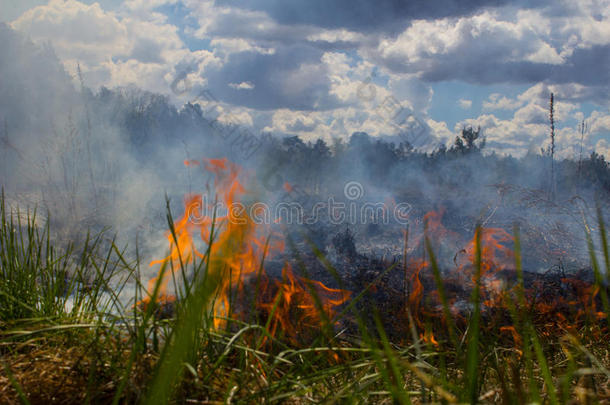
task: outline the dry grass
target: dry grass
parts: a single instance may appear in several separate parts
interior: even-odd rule
[[[127,264],[114,245],[106,256],[87,250],[80,261],[83,271],[71,272],[62,259],[50,260],[48,255],[33,256],[48,240],[33,234],[33,225],[28,228],[30,244],[25,246],[6,223],[0,228],[0,269],[0,297],[6,305],[0,310],[0,404],[159,403],[291,403],[490,403],[521,404],[525,403],[578,404],[610,403],[610,366],[607,293],[600,268],[610,269],[607,241],[603,239],[603,267],[591,257],[602,306],[569,329],[542,316],[526,301],[517,232],[515,237],[516,299],[507,299],[503,321],[512,321],[514,334],[501,330],[505,323],[493,323],[481,310],[483,302],[479,294],[481,266],[481,230],[477,230],[473,267],[475,274],[470,313],[459,322],[449,322],[454,318],[434,316],[396,305],[384,310],[380,300],[361,310],[355,304],[373,287],[383,290],[382,273],[345,306],[345,330],[325,323],[307,343],[291,340],[289,335],[272,336],[263,316],[256,325],[229,318],[225,327],[216,328],[208,311],[218,282],[205,266],[192,271],[208,278],[195,278],[185,295],[175,301],[169,318],[159,316],[156,306],[123,305],[117,297],[108,301],[98,298],[116,292],[110,285],[110,277],[126,274],[116,263]],[[389,326],[382,321],[384,311],[391,316],[406,312],[399,338],[388,337]],[[442,280],[434,277],[443,312],[449,314]],[[86,269],[95,269],[95,281],[89,289],[82,288]],[[68,296],[80,299],[70,311],[64,306]],[[437,272],[433,249],[427,242],[432,271]],[[71,287],[66,294],[65,275],[74,274]],[[159,281],[149,302],[157,303]],[[606,234],[600,215],[599,233]],[[135,303],[144,295],[136,289]],[[425,336],[433,330],[437,341]],[[134,268],[128,275],[139,274]]]

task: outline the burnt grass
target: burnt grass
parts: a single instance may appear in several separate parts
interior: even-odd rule
[[[374,330],[374,316],[379,316],[389,338],[397,344],[410,342],[412,338],[410,322],[415,322],[417,329],[431,328],[437,340],[448,340],[446,325],[443,319],[442,306],[438,296],[438,285],[434,278],[431,266],[427,265],[417,270],[417,264],[408,259],[405,267],[402,255],[395,257],[378,257],[359,253],[355,244],[355,235],[347,228],[331,237],[331,245],[335,253],[331,264],[327,257],[305,252],[311,251],[312,244],[303,243],[293,247],[299,250],[299,254],[289,253],[268,263],[269,273],[278,275],[286,262],[290,263],[295,272],[303,277],[320,281],[329,287],[343,289],[351,292],[351,297],[359,297],[354,308],[370,328]],[[590,321],[589,316],[596,317],[597,325],[602,329],[607,327],[605,316],[595,315],[603,309],[600,290],[596,290],[593,268],[589,267],[568,270],[560,263],[541,272],[523,271],[523,285],[528,308],[536,325],[545,333],[552,334],[559,330],[577,331]],[[482,301],[481,306],[482,328],[491,335],[502,336],[500,341],[508,345],[515,345],[510,334],[500,332],[501,328],[514,325],[504,298],[517,302],[516,292],[519,282],[516,270],[512,268],[490,269],[487,276],[481,278]],[[453,268],[441,269],[443,287],[457,326],[465,331],[474,308],[470,301],[474,286],[472,268],[459,268],[457,262]],[[354,319],[341,318],[340,325],[347,334],[358,335],[358,326]],[[419,293],[414,292],[418,283],[422,285]],[[610,294],[610,287],[605,285],[606,294]],[[422,252],[420,262],[427,257]],[[413,319],[408,319],[409,311]],[[329,272],[330,265],[334,271]]]
[[[413,230],[407,254],[376,253],[362,248],[350,227],[344,227],[317,240],[306,235],[288,234],[286,251],[265,259],[265,274],[245,279],[243,288],[232,292],[229,315],[233,319],[216,328],[200,311],[190,318],[194,293],[178,299],[160,295],[155,304],[123,306],[110,295],[110,307],[97,300],[109,292],[107,276],[118,263],[138,281],[138,273],[114,246],[107,255],[86,247],[79,260],[82,269],[97,269],[90,284],[91,274],[72,273],[77,286],[90,285],[86,292],[79,286],[71,293],[92,304],[79,314],[67,310],[63,301],[69,273],[55,270],[60,260],[49,261],[35,282],[25,277],[24,283],[51,285],[56,296],[46,297],[52,303],[63,302],[44,314],[31,305],[15,305],[21,316],[4,315],[0,322],[0,403],[245,403],[508,403],[603,403],[610,400],[607,307],[608,286],[595,267],[573,268],[559,262],[542,271],[532,271],[489,261],[477,284],[474,274],[480,267],[470,262],[468,228],[459,243],[431,240],[431,249],[424,249],[421,237]],[[311,307],[313,301],[307,295],[308,280],[315,280],[330,288],[349,291],[349,299],[328,313],[307,313],[298,299],[289,302],[278,291],[288,262]],[[2,271],[19,263],[18,241],[3,227]],[[182,352],[174,355],[185,319],[199,324]],[[445,219],[450,232],[460,228],[461,219]],[[280,306],[285,313],[284,324],[273,319]],[[27,238],[42,249],[43,243],[31,232]],[[435,273],[433,254],[438,254],[440,282]],[[175,370],[159,378],[172,363]],[[380,229],[368,229],[378,237]],[[401,240],[398,230],[391,237]]]

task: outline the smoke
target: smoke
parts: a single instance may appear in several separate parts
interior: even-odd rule
[[[146,223],[150,212],[146,207],[159,198],[155,193],[163,189],[163,181],[150,164],[133,154],[124,125],[116,121],[117,113],[126,106],[120,103],[132,101],[125,93],[119,96],[122,100],[103,100],[108,95],[103,91],[96,95],[86,87],[82,77],[69,77],[49,46],[38,47],[4,25],[0,25],[0,41],[1,45],[0,78],[1,170],[1,181],[10,205],[23,211],[38,208],[39,215],[47,216],[60,240],[80,240],[88,230],[98,231],[109,226],[118,231],[123,228],[134,229]]]
[[[558,264],[579,267],[587,262],[582,220],[594,223],[593,208],[597,199],[607,213],[610,185],[608,164],[598,157],[579,162],[556,161],[556,195],[550,196],[549,157],[531,153],[520,159],[486,154],[479,142],[472,147],[440,147],[429,153],[417,152],[413,137],[401,136],[383,141],[361,132],[329,145],[321,141],[307,143],[296,137],[281,138],[256,134],[225,117],[221,121],[213,94],[202,92],[200,102],[176,108],[166,96],[131,88],[89,90],[85,76],[69,77],[50,47],[38,47],[7,27],[0,24],[0,171],[0,179],[11,205],[22,208],[36,206],[48,214],[59,239],[81,241],[87,231],[109,228],[130,244],[136,235],[144,251],[160,257],[165,246],[165,197],[170,197],[172,212],[181,214],[184,193],[205,193],[212,178],[197,166],[184,164],[184,160],[225,157],[239,164],[251,181],[249,199],[272,206],[282,203],[299,203],[305,216],[310,214],[316,205],[333,199],[336,203],[391,207],[402,203],[413,235],[423,230],[423,215],[430,210],[444,211],[444,226],[466,238],[472,236],[476,223],[510,230],[515,222],[522,227],[523,245],[536,247],[525,254],[527,266],[536,271]],[[400,256],[405,223],[398,221],[388,224],[361,220],[336,224],[324,213],[313,223],[277,225],[281,230],[301,240],[304,230],[323,250],[332,244],[332,236],[348,227],[356,234],[358,248],[374,255],[378,248]],[[441,260],[449,268],[458,246],[453,246]],[[358,195],[346,193],[347,184],[359,184]],[[415,121],[413,128],[426,129],[424,124]]]

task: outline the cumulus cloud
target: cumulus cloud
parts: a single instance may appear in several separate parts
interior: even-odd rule
[[[434,142],[438,143],[447,144],[451,142],[455,136],[453,132],[449,129],[446,123],[441,121],[436,121],[432,119],[429,119],[426,121],[431,130],[431,132],[434,138]]]
[[[166,74],[189,58],[191,63],[201,66],[215,61],[211,53],[206,51],[188,52],[178,34],[178,28],[166,22],[166,16],[149,10],[168,1],[157,0],[154,4],[134,0],[125,4],[126,9],[139,12],[128,14],[106,11],[97,3],[88,5],[75,0],[51,0],[48,4],[30,9],[11,24],[13,28],[26,34],[34,40],[40,42],[50,42],[69,72],[74,74],[79,64],[88,84],[94,88],[101,85],[110,86],[122,86],[134,84],[149,90],[166,93],[170,90]]]
[[[272,127],[268,127],[267,130],[278,131],[286,134],[290,134],[308,132],[312,132],[321,122],[317,114],[298,112],[285,109],[280,109],[273,114],[272,123]]]
[[[112,12],[95,3],[88,5],[75,0],[51,0],[47,5],[32,8],[12,23],[13,27],[42,42],[50,41],[69,72],[74,73],[79,62],[88,85],[124,86],[132,83],[151,91],[171,94],[179,102],[191,101],[205,88],[217,101],[219,114],[228,114],[231,109],[247,123],[270,132],[298,134],[307,138],[345,136],[360,130],[380,137],[400,133],[395,118],[388,117],[388,107],[415,113],[436,138],[453,139],[446,123],[429,118],[430,106],[438,102],[449,108],[473,109],[472,96],[463,94],[461,100],[436,98],[433,89],[438,82],[464,82],[477,86],[520,84],[530,86],[523,94],[508,97],[497,92],[483,95],[482,115],[470,121],[487,125],[490,148],[518,154],[543,144],[548,126],[548,97],[552,91],[556,97],[555,113],[559,136],[573,136],[563,125],[580,113],[581,102],[592,102],[604,108],[610,104],[610,0],[579,2],[542,0],[530,6],[519,0],[442,0],[406,2],[383,0],[376,2],[346,2],[254,0],[245,3],[234,0],[181,0],[179,4],[186,16],[182,24],[158,7],[177,4],[177,0],[129,0]],[[591,127],[599,128],[598,137],[608,135],[605,115],[589,118]]]
[[[358,32],[351,31],[344,29],[330,29],[328,30],[321,30],[307,36],[307,40],[312,42],[345,43],[356,43],[365,41],[366,37],[365,35]]]
[[[531,87],[512,100],[497,96],[490,97],[492,106],[507,105],[514,109],[513,117],[502,119],[493,114],[487,113],[475,118],[461,121],[455,125],[454,131],[458,131],[465,126],[480,126],[487,139],[487,149],[503,154],[511,154],[515,156],[521,156],[529,151],[537,152],[547,147],[550,142],[549,101],[550,90],[548,86],[538,84]],[[557,97],[554,106],[554,115],[556,127],[556,155],[560,158],[578,158],[582,140],[584,152],[589,153],[594,149],[608,157],[605,140],[610,138],[610,113],[596,110],[592,111],[588,117],[581,111],[575,103],[559,101]],[[583,120],[587,125],[585,133],[581,134],[579,126]],[[563,125],[561,124],[575,118],[578,120],[575,125]],[[601,142],[595,141],[601,137]]]
[[[101,63],[113,56],[123,56],[128,54],[133,45],[125,40],[128,33],[127,27],[122,24],[114,13],[105,12],[98,3],[87,5],[74,0],[51,0],[48,5],[36,7],[27,11],[12,23],[12,27],[26,34],[35,40],[50,41],[59,55],[64,60],[73,60],[80,59],[92,65]]]
[[[464,99],[459,99],[458,101],[458,105],[463,109],[470,109],[472,106],[472,100]]]
[[[600,154],[604,156],[606,160],[610,160],[610,142],[604,139],[600,139],[597,143],[595,147],[595,151],[599,154]]]
[[[278,46],[274,54],[262,54],[255,52],[239,52],[230,54],[223,65],[211,67],[206,70],[205,74],[210,91],[220,100],[227,103],[262,110],[285,108],[300,110],[322,110],[336,107],[341,103],[330,91],[330,83],[325,65],[319,63],[323,53],[316,49],[302,44],[292,46]],[[252,83],[254,87],[247,92],[228,86],[229,83],[241,83],[244,82]]]
[[[386,39],[381,41],[376,51],[380,58],[391,68],[398,71],[420,72],[426,79],[435,81],[455,78],[484,83],[514,80],[517,73],[525,74],[522,79],[543,75],[542,67],[548,70],[549,66],[563,63],[563,59],[541,34],[537,25],[528,19],[504,20],[499,12],[486,11],[480,14],[457,19],[449,18],[430,21],[424,20],[417,20],[395,39]],[[514,69],[521,66],[521,70],[507,76],[507,68]]]
[[[254,45],[252,42],[243,38],[216,38],[211,40],[210,44],[218,55],[228,56],[232,53],[247,52],[254,52],[262,54],[271,55],[275,54],[275,49],[271,47],[263,47]]]
[[[483,84],[500,83],[529,83],[544,82],[599,87],[606,87],[610,79],[610,37],[607,33],[610,19],[607,13],[595,16],[587,14],[587,10],[579,9],[577,17],[573,17],[566,9],[554,11],[556,16],[543,9],[534,11],[512,10],[508,8],[501,11],[487,10],[477,14],[457,18],[453,17],[433,20],[415,20],[398,36],[385,38],[373,49],[368,50],[371,57],[379,59],[392,71],[413,73],[428,81],[462,80],[467,82]]]
[[[610,112],[604,113],[596,110],[591,113],[589,118],[587,119],[588,129],[591,133],[596,134],[610,133]]]
[[[487,111],[494,110],[513,110],[521,106],[523,102],[519,100],[515,100],[505,97],[498,93],[493,93],[489,95],[488,100],[483,102],[483,109]]]

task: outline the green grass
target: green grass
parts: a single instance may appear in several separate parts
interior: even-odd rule
[[[494,322],[486,323],[481,310],[485,290],[481,282],[481,242],[478,228],[473,263],[472,311],[464,321],[452,316],[448,294],[434,255],[434,241],[426,236],[426,247],[439,298],[439,310],[434,314],[415,313],[408,307],[392,309],[404,316],[404,339],[390,339],[383,312],[359,305],[383,274],[341,308],[336,325],[321,311],[322,322],[317,334],[305,331],[302,344],[270,332],[269,313],[274,314],[282,297],[278,295],[270,312],[240,319],[228,319],[221,329],[214,328],[211,312],[222,272],[212,270],[215,262],[210,259],[214,243],[196,263],[181,264],[178,274],[193,274],[172,279],[178,295],[172,317],[160,317],[159,282],[153,291],[150,306],[134,305],[148,295],[140,279],[140,257],[130,258],[105,234],[90,236],[78,245],[54,246],[49,227],[37,228],[35,213],[8,212],[3,197],[0,206],[0,403],[311,403],[541,403],[602,403],[610,400],[610,360],[607,323],[602,317],[579,322],[574,330],[557,330],[551,335],[538,320],[524,285],[518,229],[515,230],[515,267],[517,283],[506,288],[505,307],[507,319],[521,343],[508,339]],[[603,270],[610,276],[607,240],[602,215],[598,209],[599,244],[587,233],[599,299],[597,311],[609,316]],[[126,285],[135,285],[135,299],[125,303],[118,298]],[[313,253],[337,279],[337,272],[314,246]],[[434,331],[438,345],[419,337],[427,331]],[[318,310],[322,309],[321,297],[309,286]],[[168,225],[175,239],[173,221],[168,209]],[[601,265],[593,252],[596,247],[603,253]],[[303,262],[297,259],[302,274],[308,274]],[[390,266],[385,272],[404,270]]]

